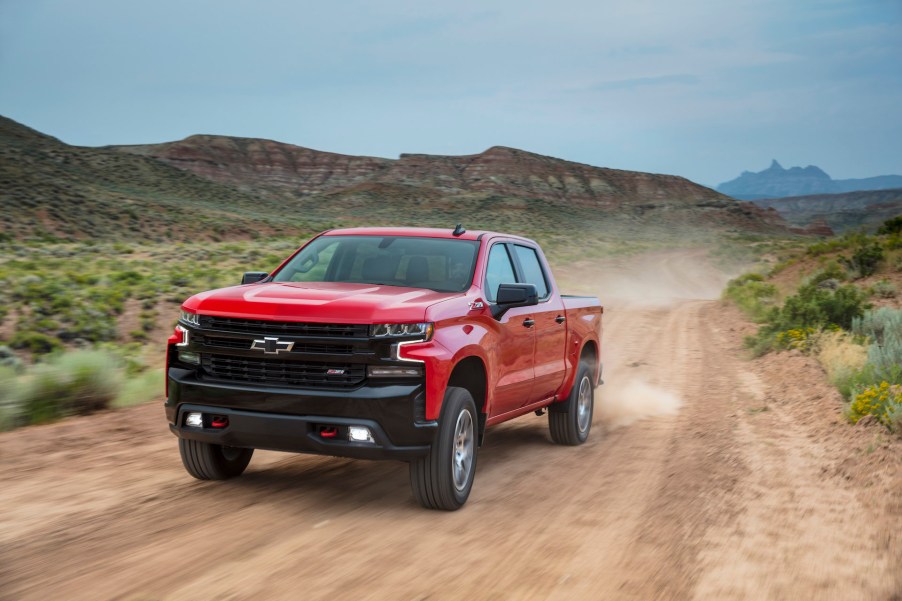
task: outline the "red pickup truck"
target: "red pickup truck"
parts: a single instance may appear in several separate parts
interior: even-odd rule
[[[473,484],[477,454],[488,427],[528,413],[548,413],[551,439],[558,444],[579,445],[587,439],[592,423],[594,391],[601,377],[602,308],[597,298],[561,296],[540,247],[531,240],[507,234],[464,230],[460,225],[454,230],[415,228],[359,228],[327,231],[313,238],[271,273],[246,272],[241,285],[196,294],[185,302],[167,348],[167,397],[165,408],[171,431],[178,437],[183,466],[194,478],[219,480],[242,474],[256,449],[408,461],[413,495],[424,507],[453,510],[465,504]]]

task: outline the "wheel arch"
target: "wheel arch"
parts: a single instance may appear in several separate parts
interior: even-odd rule
[[[485,363],[480,357],[472,355],[463,358],[455,364],[449,377],[447,387],[458,387],[466,389],[472,395],[477,411],[478,441],[480,446],[483,442],[488,406],[488,375]]]

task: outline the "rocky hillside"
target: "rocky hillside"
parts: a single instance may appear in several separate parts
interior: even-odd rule
[[[71,146],[5,118],[0,123],[0,194],[5,210],[0,236],[8,238],[111,239],[143,237],[153,239],[221,239],[284,232],[313,231],[338,225],[371,224],[408,224],[450,226],[459,221],[472,228],[509,229],[536,236],[566,234],[576,230],[614,231],[625,238],[635,234],[657,236],[652,232],[715,231],[787,233],[787,225],[775,211],[735,200],[680,177],[600,168],[504,147],[493,147],[479,154],[460,156],[405,154],[396,159],[342,155],[266,140],[200,135],[165,144],[88,148]]]
[[[737,178],[716,187],[718,191],[738,199],[747,200],[821,194],[836,194],[857,191],[882,190],[902,187],[902,176],[890,175],[859,179],[834,180],[826,173],[816,166],[784,168],[774,159],[769,168],[757,173],[745,171]]]
[[[839,233],[853,229],[863,228],[872,232],[885,221],[902,213],[902,188],[897,189],[856,192],[840,194],[815,195],[759,200],[754,201],[759,207],[776,209],[790,224],[801,227],[809,227],[819,222],[827,224],[834,232]]]
[[[4,117],[0,117],[0,203],[3,207],[3,218],[0,224],[0,239],[125,239],[184,240],[247,237],[262,231],[279,231],[282,225],[273,215],[278,207],[259,195],[208,180],[151,158],[126,154],[109,149],[71,146]]]
[[[464,217],[476,215],[494,222],[493,210],[503,213],[533,211],[540,220],[552,208],[563,218],[576,216],[594,221],[627,219],[637,222],[681,225],[696,224],[756,231],[784,230],[785,225],[775,213],[761,210],[749,204],[737,205],[721,194],[680,177],[616,170],[576,163],[506,147],[493,147],[479,154],[459,156],[403,154],[397,159],[342,155],[266,140],[204,135],[164,144],[114,147],[121,152],[150,157],[216,182],[225,183],[271,197],[295,200],[308,211],[321,211],[323,201],[343,219],[364,205],[375,215],[389,217],[392,208],[405,207],[421,213],[426,208],[451,216],[456,208],[463,209]]]

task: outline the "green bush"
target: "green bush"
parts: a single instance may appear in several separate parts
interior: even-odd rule
[[[19,391],[20,387],[17,370],[9,366],[4,366],[0,365],[0,431],[12,429],[16,424],[20,412],[19,403]]]
[[[819,331],[841,328],[849,330],[853,319],[862,315],[865,308],[865,293],[851,285],[843,285],[834,290],[818,286],[814,281],[800,287],[797,294],[787,298],[782,307],[771,308],[766,314],[763,325],[754,336],[747,337],[745,341],[746,347],[752,350],[754,355],[759,356],[775,349],[794,348],[805,351],[812,349],[808,341]]]
[[[31,370],[30,377],[25,384],[20,403],[26,422],[30,424],[39,424],[55,420],[63,416],[65,407],[68,403],[68,391],[66,374],[56,365],[47,363],[37,365]]]
[[[107,408],[117,396],[122,384],[122,370],[115,358],[106,352],[92,351],[75,351],[54,356],[43,363],[35,365],[26,378],[18,402],[28,423],[42,423],[73,414],[87,414]]]
[[[36,355],[42,355],[51,353],[62,348],[60,340],[55,337],[39,332],[17,330],[9,341],[11,347],[17,349],[23,349],[28,350]]]
[[[775,332],[807,327],[818,328],[834,326],[846,329],[850,328],[853,318],[862,316],[865,306],[865,294],[855,286],[849,285],[840,286],[835,290],[819,287],[814,283],[801,286],[796,295],[788,297],[781,308],[772,310],[768,316],[769,327]]]
[[[899,215],[884,222],[877,231],[878,234],[883,235],[899,234],[902,233],[902,215]]]
[[[768,310],[772,307],[777,295],[776,287],[771,284],[764,282],[764,278],[758,274],[746,274],[729,282],[724,292],[724,297],[731,300],[752,319],[759,322],[765,320]]]
[[[897,288],[891,281],[884,279],[874,283],[871,289],[872,294],[880,298],[890,299],[891,298],[895,298],[897,294]]]
[[[875,273],[879,265],[885,257],[882,246],[875,241],[869,244],[864,244],[860,246],[855,250],[850,258],[840,257],[840,261],[853,273],[853,277],[867,277]]]

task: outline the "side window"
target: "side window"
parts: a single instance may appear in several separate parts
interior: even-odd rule
[[[505,245],[500,243],[494,245],[490,251],[487,266],[485,282],[485,294],[489,301],[494,301],[496,297],[498,286],[503,283],[505,284],[516,283],[516,279],[512,263]]]
[[[547,298],[549,290],[547,281],[536,251],[533,249],[525,246],[515,245],[514,247],[518,260],[523,271],[523,275],[526,283],[535,285],[539,299]]]

